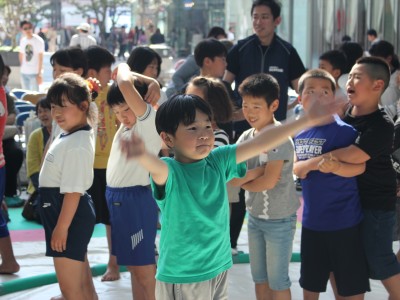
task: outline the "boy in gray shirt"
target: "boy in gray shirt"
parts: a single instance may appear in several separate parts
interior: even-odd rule
[[[288,137],[288,141],[270,151],[261,154],[247,161],[248,172],[244,178],[235,179],[233,184],[241,186],[246,192],[246,206],[249,213],[248,232],[251,270],[256,292],[257,299],[261,299],[267,294],[271,293],[275,296],[282,295],[290,296],[290,290],[291,282],[288,274],[296,223],[296,212],[300,205],[299,200],[296,196],[293,178],[293,168],[294,148],[292,140]],[[265,127],[270,125],[281,126],[275,119],[274,114],[279,105],[279,84],[273,76],[266,74],[256,74],[245,79],[238,89],[243,99],[243,113],[252,128],[244,132],[239,138],[237,143],[241,143],[254,137]]]

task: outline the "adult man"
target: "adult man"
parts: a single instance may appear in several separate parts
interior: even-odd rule
[[[289,84],[296,90],[299,77],[305,72],[304,66],[295,48],[289,43],[281,39],[275,32],[275,28],[280,24],[281,20],[280,14],[281,8],[279,4],[272,0],[257,0],[253,2],[251,11],[254,34],[238,42],[230,51],[227,58],[228,66],[223,80],[232,83],[235,79],[235,92],[237,96],[238,104],[242,102],[237,92],[237,88],[244,79],[249,76],[258,73],[268,73],[274,76],[278,81],[281,90],[279,107],[275,115],[278,120],[282,120],[286,118],[287,103],[288,98],[287,91]]]
[[[91,28],[90,24],[86,23],[82,23],[77,27],[78,33],[79,34],[76,34],[71,37],[70,46],[76,46],[82,48],[80,49],[85,49],[93,45],[97,45],[97,42],[95,38],[89,34]]]
[[[33,24],[29,21],[25,20],[20,22],[20,28],[22,29],[24,36],[20,41],[20,45],[19,60],[21,68],[21,80],[22,88],[28,90],[39,91],[39,86],[43,81],[42,77],[43,55],[45,48],[45,43],[41,37],[33,33]]]
[[[244,79],[251,75],[258,73],[268,73],[274,76],[278,81],[280,88],[279,107],[275,113],[276,120],[282,120],[286,118],[289,84],[296,90],[299,78],[305,71],[304,66],[295,48],[289,43],[281,39],[275,32],[276,27],[280,24],[281,20],[280,14],[281,8],[280,4],[272,0],[255,0],[252,5],[251,12],[253,28],[255,34],[241,40],[232,48],[228,54],[227,59],[228,66],[223,79],[231,84],[235,80],[235,99],[237,107],[241,107],[242,100],[238,92],[238,88]],[[232,254],[237,254],[237,242],[243,222],[245,214],[245,204],[244,189],[240,190],[238,203],[232,203],[230,228],[231,240]],[[243,117],[243,121],[234,121],[235,138],[239,137],[242,132],[250,127]]]

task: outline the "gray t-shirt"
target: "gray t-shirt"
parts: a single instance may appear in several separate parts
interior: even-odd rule
[[[289,137],[287,142],[272,150],[262,154],[247,161],[247,165],[248,169],[252,169],[264,165],[270,161],[283,160],[284,162],[280,179],[276,186],[272,189],[261,192],[250,192],[246,191],[245,196],[247,211],[254,217],[264,219],[280,219],[288,217],[296,212],[300,205],[299,199],[296,195],[293,174],[294,145],[292,140]],[[254,127],[244,132],[240,137],[236,143],[240,143],[254,137]],[[281,125],[277,121],[276,126]]]

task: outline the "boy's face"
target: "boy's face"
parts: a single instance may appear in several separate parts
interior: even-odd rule
[[[226,57],[222,55],[223,56],[217,56],[211,59],[212,58],[206,58],[203,66],[207,68],[207,75],[214,78],[222,78],[225,72],[227,64],[226,59]]]
[[[378,80],[374,80],[369,76],[365,65],[361,64],[355,64],[351,70],[349,74],[348,80],[346,86],[348,98],[351,104],[357,106],[365,104],[367,100],[373,98],[374,100],[379,97],[382,90],[378,85]],[[378,97],[373,96],[374,94]]]
[[[319,68],[324,70],[330,73],[335,79],[336,80],[341,76],[340,71],[339,69],[335,69],[329,61],[325,60],[319,60]]]
[[[102,89],[107,86],[107,85],[111,79],[112,72],[111,67],[112,66],[103,66],[97,73],[96,71],[92,69],[93,71],[93,75],[88,76],[91,77],[93,77],[99,80]]]
[[[279,100],[274,100],[269,106],[264,98],[255,97],[251,96],[243,96],[242,109],[245,118],[250,125],[252,127],[259,131],[266,126],[274,122],[274,113],[279,105]]]
[[[175,150],[175,159],[182,163],[192,163],[200,160],[208,156],[211,151],[214,147],[214,135],[211,123],[211,121],[206,114],[196,109],[196,117],[194,122],[187,126],[181,123],[179,125],[174,135],[163,133],[163,140],[167,145]]]
[[[112,109],[116,116],[119,122],[123,124],[126,128],[132,128],[136,123],[136,117],[134,113],[130,108],[127,103],[120,103],[122,104],[114,105],[113,104]]]
[[[304,88],[301,95],[300,101],[303,106],[304,110],[307,112],[311,106],[313,99],[317,98],[319,101],[330,100],[334,97],[334,93],[332,89],[331,81],[327,79],[317,78],[307,78],[304,83]]]

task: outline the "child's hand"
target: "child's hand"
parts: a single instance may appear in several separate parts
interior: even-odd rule
[[[132,131],[131,137],[129,138],[120,139],[119,143],[121,151],[125,155],[127,159],[132,158],[138,157],[144,154],[145,152],[145,146],[143,140]]]
[[[63,252],[65,249],[66,251],[66,244],[68,233],[68,228],[63,228],[59,226],[56,225],[56,226],[53,231],[51,241],[51,246],[52,250],[58,252]]]
[[[341,165],[341,164],[336,157],[334,157],[330,152],[330,155],[324,155],[322,160],[320,161],[318,165],[319,171],[321,171],[323,173],[333,173],[338,171]]]
[[[309,170],[306,165],[306,161],[297,161],[293,168],[293,172],[297,177],[301,179],[305,179],[307,177]]]
[[[153,106],[156,105],[159,100],[161,96],[160,91],[160,87],[158,83],[159,82],[153,81],[148,86],[148,90],[145,96],[144,100],[148,103]]]
[[[325,122],[331,118],[331,115],[339,112],[343,108],[343,103],[339,102],[340,101],[335,101],[334,95],[320,94],[314,94],[311,99],[309,108],[306,113],[306,114],[311,122],[312,127],[313,126],[321,124]]]

